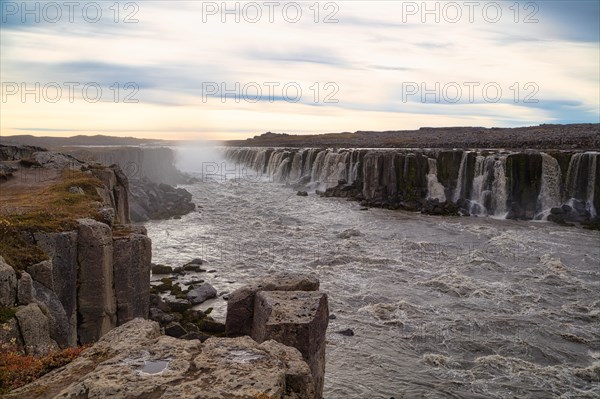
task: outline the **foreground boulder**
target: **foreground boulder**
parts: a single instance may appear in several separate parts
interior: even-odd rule
[[[284,274],[270,277],[259,282],[240,288],[232,293],[228,302],[226,325],[226,331],[229,336],[249,335],[259,343],[269,340],[273,340],[298,349],[310,368],[314,385],[314,395],[309,398],[321,399],[324,384],[325,362],[325,337],[329,319],[327,294],[318,291],[319,281],[315,277],[295,274]]]
[[[8,398],[34,399],[51,397],[100,399],[109,398],[170,398],[174,399],[199,398],[249,398],[297,399],[315,397],[310,370],[296,349],[271,341],[259,344],[247,337],[233,339],[223,338],[210,338],[204,344],[197,340],[181,340],[161,335],[158,323],[137,318],[111,331],[71,363],[42,377],[38,380],[9,394]]]

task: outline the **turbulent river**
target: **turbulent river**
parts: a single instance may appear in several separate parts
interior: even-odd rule
[[[335,315],[328,327],[325,398],[514,398],[591,398],[600,397],[600,232],[535,221],[526,222],[477,217],[440,217],[381,209],[362,210],[358,203],[337,198],[303,197],[287,186],[267,181],[213,176],[184,187],[193,194],[194,202],[203,208],[179,219],[145,223],[153,243],[153,262],[177,266],[199,256],[207,261],[203,277],[221,293],[230,292],[253,278],[284,270],[316,274],[329,298],[330,313]],[[224,320],[226,301],[220,297],[201,306],[214,308],[213,316]],[[352,328],[355,336],[344,336],[337,332]]]

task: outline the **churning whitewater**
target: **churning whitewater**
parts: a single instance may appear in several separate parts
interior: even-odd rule
[[[205,165],[193,164],[185,156],[180,167],[196,174],[200,182],[186,186],[201,209],[177,220],[153,221],[145,224],[153,243],[153,262],[178,265],[200,256],[207,261],[211,282],[219,292],[219,297],[200,306],[214,308],[213,314],[223,319],[226,303],[222,295],[244,285],[251,278],[279,271],[314,273],[329,296],[332,317],[327,334],[325,398],[486,398],[531,397],[593,398],[600,396],[600,336],[598,328],[600,320],[600,234],[596,231],[560,226],[542,221],[518,221],[489,218],[441,217],[373,207],[365,212],[357,202],[314,195],[296,196],[296,191],[269,178],[251,179],[237,175],[230,164],[224,173],[220,162],[207,176]],[[311,174],[315,183],[323,173],[353,175],[352,162],[344,171],[335,169],[342,164],[333,160],[317,169],[300,171]],[[476,169],[498,175],[505,158],[476,158]],[[550,178],[542,189],[544,207],[559,201],[556,185]],[[500,187],[481,188],[474,182],[471,196],[483,204],[482,192],[496,190],[495,197],[501,198]],[[428,183],[434,196],[447,196],[432,175]],[[272,163],[269,177],[284,172],[280,164]],[[553,162],[544,166],[544,173],[555,173]],[[345,336],[337,332],[351,328],[355,336]],[[588,156],[581,156],[575,162],[591,162]],[[466,168],[461,161],[459,179]],[[456,196],[465,189],[459,183]],[[494,213],[507,211],[496,206]],[[575,174],[576,164],[568,172]]]

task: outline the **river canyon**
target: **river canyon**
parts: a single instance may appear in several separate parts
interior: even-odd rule
[[[547,222],[546,218],[564,208],[584,222],[597,219],[597,152],[531,152],[436,150],[352,150],[237,148],[215,151],[179,148],[179,167],[199,180],[185,186],[200,209],[178,219],[145,222],[153,247],[153,262],[179,264],[201,256],[206,262],[207,274],[220,296],[201,305],[202,309],[212,307],[214,317],[225,319],[226,295],[252,278],[280,271],[302,272],[316,275],[329,295],[331,318],[328,331],[324,398],[413,398],[596,397],[600,392],[597,382],[600,364],[599,335],[600,236],[597,231]],[[458,203],[459,212],[472,217],[438,216],[406,211],[402,204],[411,201],[420,204],[431,200]],[[339,186],[352,188],[361,202],[315,194]],[[297,196],[298,185],[307,191],[308,196]]]

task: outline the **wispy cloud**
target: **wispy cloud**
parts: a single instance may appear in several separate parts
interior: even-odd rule
[[[100,2],[103,18],[93,24],[84,19],[80,9],[72,23],[65,17],[56,23],[29,18],[23,23],[20,14],[8,9],[6,0],[0,0],[3,13],[0,68],[1,82],[32,83],[97,82],[108,96],[97,103],[82,101],[80,91],[76,101],[43,101],[35,102],[30,94],[24,102],[18,92],[2,103],[1,134],[22,131],[67,134],[78,130],[161,136],[169,132],[187,136],[251,135],[262,131],[319,132],[414,128],[424,125],[476,124],[490,126],[511,126],[533,122],[599,122],[599,1],[518,2],[518,15],[510,8],[515,2],[502,2],[502,20],[492,23],[482,17],[482,6],[475,10],[473,23],[466,19],[467,10],[463,8],[463,20],[449,23],[449,15],[425,15],[406,9],[407,2],[336,2],[337,10],[320,1],[317,15],[312,3],[302,3],[302,19],[292,24],[282,16],[282,7],[277,8],[271,23],[265,8],[260,22],[235,21],[235,15],[227,15],[228,21],[222,24],[220,12],[205,21],[201,2],[136,1],[137,9],[124,10],[123,2],[116,22],[112,2]],[[482,100],[480,91],[474,102],[464,96],[458,101],[427,102],[416,95],[404,102],[402,88],[404,83],[423,84],[429,88],[450,83],[478,82],[480,88],[493,82],[504,90],[498,103]],[[127,82],[134,82],[138,90],[134,104],[113,100],[111,88],[116,82],[121,90]],[[222,94],[221,87],[232,92],[254,84],[261,86],[261,96],[250,102],[251,93]],[[538,85],[537,103],[523,103],[525,84]],[[292,83],[301,89],[301,95],[293,101],[281,89]],[[448,3],[428,2],[426,7],[444,9]],[[123,19],[133,11],[137,22],[125,23]],[[219,86],[219,92],[207,91],[207,84]],[[273,93],[268,93],[268,83],[277,82]],[[516,86],[520,101],[513,99]],[[537,22],[524,23],[526,17]]]

